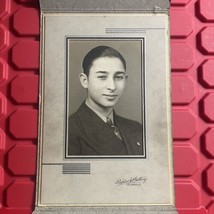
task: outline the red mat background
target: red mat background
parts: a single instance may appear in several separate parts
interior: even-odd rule
[[[180,214],[214,214],[214,208],[214,0],[171,0],[171,45],[172,87],[173,127],[176,206]],[[0,213],[7,214],[30,214],[34,208],[35,190],[36,158],[37,132],[38,100],[39,60],[39,7],[38,0],[0,0]]]

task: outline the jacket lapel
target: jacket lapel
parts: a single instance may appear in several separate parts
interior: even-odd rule
[[[127,153],[122,143],[117,137],[114,133],[111,127],[110,127],[98,116],[89,108],[84,104],[82,104],[82,105],[79,112],[79,116],[87,139],[86,140],[87,144],[95,151],[99,154],[106,155],[122,155],[127,154]]]
[[[115,122],[117,126],[119,129],[124,141],[125,146],[126,146],[128,153],[128,155],[142,155],[143,152],[142,147],[142,127],[135,122],[134,121],[132,122],[136,124],[136,126],[127,124],[130,122],[126,119],[120,117],[115,114],[114,116]]]

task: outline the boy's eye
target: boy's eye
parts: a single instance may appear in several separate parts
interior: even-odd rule
[[[123,75],[117,75],[116,74],[115,79],[122,80],[126,77]]]
[[[99,77],[98,75],[98,79],[99,79],[103,80],[107,78],[108,77],[104,75],[100,75]]]

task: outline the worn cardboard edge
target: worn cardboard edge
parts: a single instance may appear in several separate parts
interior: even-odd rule
[[[100,0],[40,0],[40,7],[42,12],[45,13],[54,12],[52,13],[74,12],[72,13],[79,12],[95,12],[99,13],[106,12],[112,13],[117,12],[122,12],[133,13],[137,12],[148,13],[168,13],[170,5],[170,4],[169,0],[130,0],[108,0],[104,1]]]
[[[169,205],[165,206],[153,206],[155,205],[150,206],[146,205],[148,206],[118,206],[112,207],[108,206],[104,207],[36,207],[34,212],[32,213],[35,214],[62,214],[60,213],[67,214],[73,213],[80,214],[101,214],[99,213],[106,214],[131,214],[129,213],[136,214],[143,214],[141,213],[150,214],[177,214],[177,212],[174,206]]]

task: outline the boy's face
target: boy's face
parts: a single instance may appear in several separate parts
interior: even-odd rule
[[[89,74],[89,77],[85,76],[85,81],[81,82],[83,86],[83,87],[88,89],[88,100],[92,106],[98,110],[102,111],[106,109],[112,108],[117,102],[122,94],[125,87],[126,81],[126,72],[124,67],[123,64],[119,58],[113,57],[101,57],[93,61]]]

